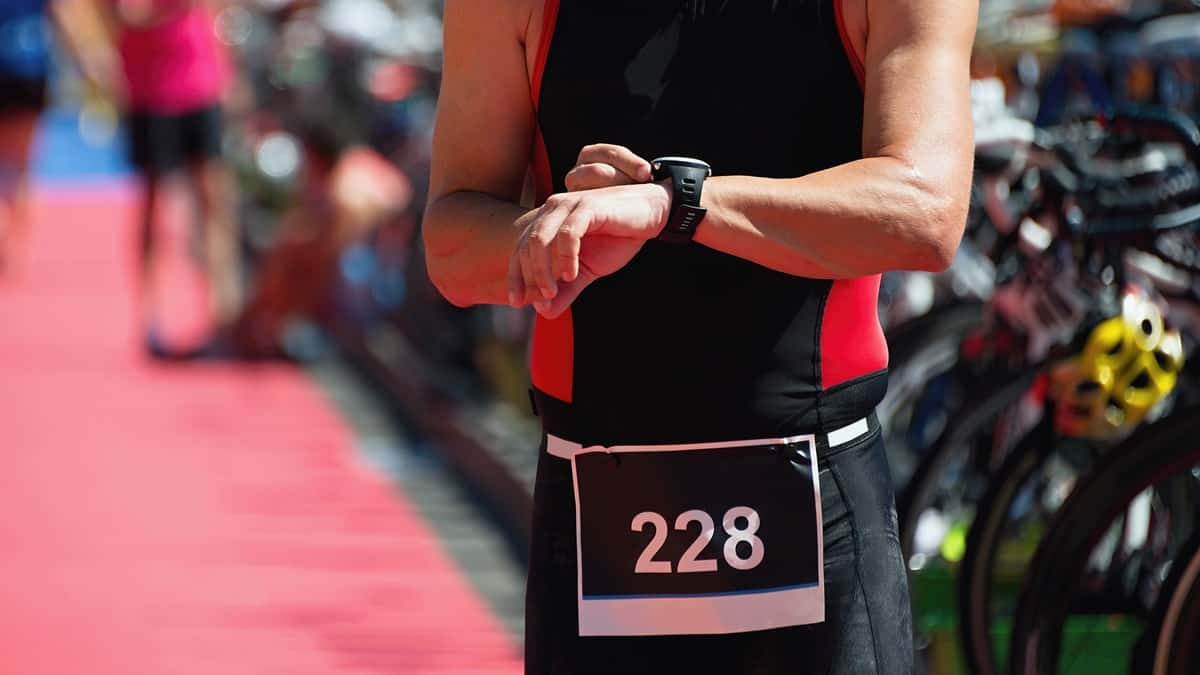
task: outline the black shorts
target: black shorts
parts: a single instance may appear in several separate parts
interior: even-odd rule
[[[47,83],[45,79],[30,79],[0,74],[0,115],[16,112],[28,112],[39,113],[47,106]]]
[[[827,620],[820,624],[727,635],[645,637],[578,637],[574,496],[570,462],[541,451],[535,488],[530,565],[526,599],[526,675],[663,675],[667,673],[719,673],[723,675],[912,675],[914,658],[907,578],[899,541],[890,472],[878,429],[818,459],[823,521]]]
[[[222,135],[222,114],[219,106],[214,105],[182,114],[168,114],[133,111],[127,117],[130,161],[142,174],[157,175],[220,156]]]

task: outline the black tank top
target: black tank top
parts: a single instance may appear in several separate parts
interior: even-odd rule
[[[536,320],[530,373],[546,431],[585,444],[696,442],[780,436],[837,428],[867,415],[886,391],[887,350],[876,312],[879,277],[829,282],[783,274],[694,243],[682,246],[650,241],[625,268],[590,285],[559,320]],[[860,158],[863,117],[861,66],[849,48],[836,0],[547,0],[542,43],[532,80],[539,132],[534,170],[540,199],[565,190],[564,178],[584,145],[600,142],[624,145],[646,159],[666,155],[696,156],[712,164],[715,174],[793,178]]]

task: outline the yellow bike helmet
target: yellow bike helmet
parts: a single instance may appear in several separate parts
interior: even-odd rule
[[[1070,436],[1100,440],[1118,437],[1132,430],[1172,391],[1184,361],[1182,341],[1179,332],[1165,327],[1161,311],[1152,297],[1132,286],[1122,294],[1120,315],[1102,321],[1091,330],[1079,355],[1054,368],[1052,376],[1053,388],[1057,403],[1056,426],[1060,432]]]

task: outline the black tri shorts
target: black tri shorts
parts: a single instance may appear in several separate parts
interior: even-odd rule
[[[139,172],[145,175],[158,175],[220,156],[222,139],[222,113],[218,104],[179,114],[169,114],[134,110],[129,113],[126,121],[128,136],[130,161]]]
[[[818,456],[823,526],[826,619],[824,623],[736,634],[635,637],[578,637],[574,496],[570,461],[541,452],[536,480],[529,575],[526,599],[526,674],[531,675],[660,675],[667,673],[719,673],[723,675],[912,675],[914,655],[907,578],[898,537],[892,483],[880,433],[875,425],[870,433]]]

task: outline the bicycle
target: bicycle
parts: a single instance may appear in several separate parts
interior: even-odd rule
[[[1067,466],[1086,466],[1102,447],[1060,447],[1053,437],[1062,416],[1047,407],[1053,400],[1048,389],[1056,370],[1077,351],[1098,320],[1120,314],[1119,306],[1138,302],[1136,296],[1125,292],[1122,255],[1138,236],[1194,222],[1196,214],[1178,202],[1194,193],[1194,181],[1176,181],[1174,173],[1163,174],[1165,189],[1103,187],[1132,182],[1139,174],[1120,175],[1087,154],[1080,156],[1073,150],[1071,154],[1055,153],[1071,173],[1056,180],[1048,202],[1052,213],[1071,214],[1079,197],[1107,196],[1108,205],[1088,204],[1089,222],[1078,221],[1058,235],[1058,245],[1083,254],[1073,258],[1060,253],[1057,259],[1077,263],[1079,277],[1100,301],[1087,308],[1094,318],[1083,322],[1077,310],[1058,323],[1058,346],[1045,352],[1046,357],[1020,360],[1015,368],[1003,367],[981,379],[981,393],[969,399],[927,455],[901,499],[901,527],[912,570],[920,570],[935,555],[951,563],[960,562],[960,625],[967,662],[972,672],[997,673],[987,642],[991,627],[991,584],[1002,529],[1028,480],[1039,475],[1052,457],[1064,459]],[[1187,147],[1190,162],[1199,136],[1194,126],[1168,116],[1132,110],[1115,116],[1101,139],[1106,146],[1132,137],[1164,139]],[[1066,268],[1045,270],[1044,261],[1056,259],[1052,254],[1034,261],[1032,267],[1043,271],[1025,276],[1026,281],[1060,281]],[[1011,318],[1021,303],[1005,297],[1021,295],[1011,289],[998,291],[998,304]],[[1164,214],[1149,222],[1132,214],[1152,204]],[[1159,355],[1170,363],[1182,358],[1181,347]],[[1040,513],[1027,498],[1017,505],[1030,516]],[[1156,318],[1148,324],[1162,337],[1161,320]],[[1125,159],[1122,171],[1145,163]],[[999,334],[1004,335],[1009,322],[998,322]],[[1036,540],[1036,531],[1026,531],[1028,541]]]
[[[1195,445],[1200,433],[1200,408],[1191,407],[1144,427],[1102,457],[1092,471],[1084,476],[1051,522],[1029,568],[1017,602],[1009,651],[1011,675],[1053,675],[1061,671],[1065,632],[1072,616],[1103,615],[1131,617],[1152,625],[1130,657],[1131,672],[1159,675],[1193,673],[1200,662],[1194,646],[1200,636],[1200,593],[1195,582],[1200,566],[1196,525],[1200,516],[1200,446]],[[1179,561],[1169,578],[1163,573],[1172,559]],[[1145,533],[1128,545],[1130,532]]]

